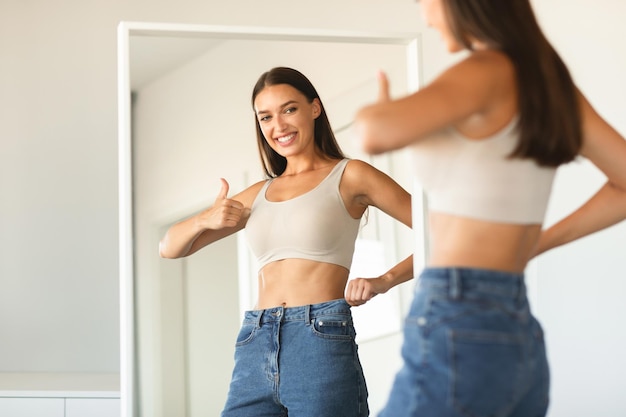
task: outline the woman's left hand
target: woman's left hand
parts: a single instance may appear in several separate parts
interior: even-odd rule
[[[364,304],[378,294],[382,294],[387,292],[389,288],[389,285],[387,281],[381,277],[377,278],[356,278],[349,281],[345,293],[345,300],[352,306],[358,306]]]

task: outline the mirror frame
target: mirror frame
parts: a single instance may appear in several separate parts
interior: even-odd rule
[[[120,353],[120,397],[122,417],[133,417],[135,405],[135,374],[136,358],[135,341],[134,270],[132,146],[131,127],[130,36],[140,36],[195,37],[220,39],[330,42],[404,45],[406,49],[407,79],[407,91],[416,91],[421,84],[420,51],[420,37],[418,33],[396,33],[369,31],[345,31],[321,29],[208,25],[138,22],[121,21],[118,26],[117,32],[118,82],[118,161],[119,251]],[[420,188],[414,188],[413,197],[413,208],[414,218],[424,218],[424,199]],[[418,268],[424,264],[425,250],[414,254],[414,264]],[[416,236],[424,236],[425,227],[423,223],[412,225]]]

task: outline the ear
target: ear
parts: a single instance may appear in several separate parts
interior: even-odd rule
[[[320,100],[318,98],[314,98],[312,104],[312,109],[314,118],[316,119],[320,116],[322,107],[321,104]]]

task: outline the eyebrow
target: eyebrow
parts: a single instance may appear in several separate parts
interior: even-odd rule
[[[290,100],[280,105],[280,108],[283,108],[289,105],[293,104],[297,104],[299,103],[295,100]],[[258,115],[268,113],[271,111],[267,110],[258,110],[256,114]]]

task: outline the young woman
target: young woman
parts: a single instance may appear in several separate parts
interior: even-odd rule
[[[405,326],[403,353],[404,365],[398,373],[383,416],[440,416],[544,416],[548,407],[549,374],[541,328],[529,310],[524,287],[524,268],[533,256],[626,219],[626,141],[598,115],[573,82],[565,65],[541,32],[528,0],[423,0],[419,2],[426,22],[439,31],[449,52],[467,51],[467,55],[418,92],[396,100],[389,99],[387,78],[381,73],[379,101],[358,111],[354,127],[366,151],[374,154],[410,146],[414,161],[413,170],[428,195],[430,243],[428,265],[422,273]],[[590,159],[607,177],[607,182],[588,202],[551,228],[541,230],[556,168],[580,156]]]
[[[213,206],[171,227],[161,242],[160,253],[162,257],[173,258],[190,255],[211,243],[245,228],[251,249],[258,260],[258,300],[254,310],[246,312],[236,343],[235,365],[227,401],[221,416],[358,417],[368,416],[367,389],[358,356],[350,306],[363,304],[377,294],[413,277],[412,256],[406,259],[381,276],[373,279],[354,279],[346,286],[361,218],[369,206],[376,207],[410,227],[411,223],[410,195],[387,175],[361,161],[347,159],[339,148],[318,93],[306,77],[294,69],[279,67],[263,74],[255,85],[252,96],[260,155],[268,180],[258,182],[233,197],[228,197],[228,183],[222,179],[222,188]]]

